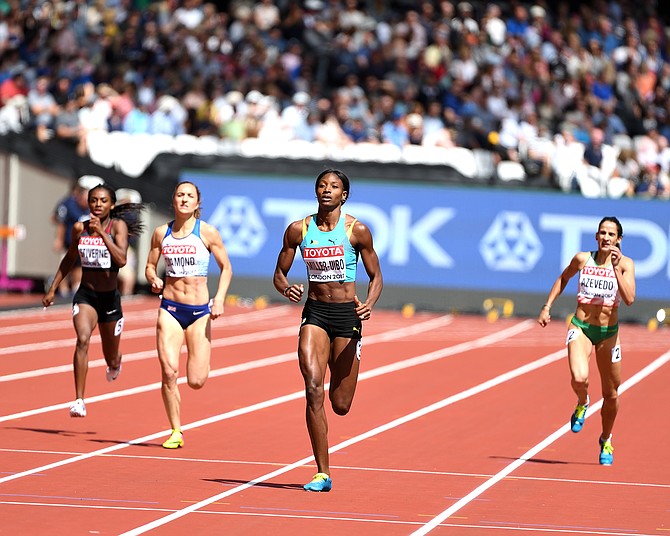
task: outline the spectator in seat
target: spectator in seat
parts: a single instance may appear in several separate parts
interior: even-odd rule
[[[27,98],[31,116],[34,126],[37,139],[42,142],[49,140],[53,135],[53,126],[55,117],[59,112],[59,107],[49,89],[50,82],[48,76],[41,76],[36,79],[34,86],[29,92]]]
[[[381,137],[383,143],[389,143],[401,148],[408,144],[409,144],[409,133],[404,122],[405,116],[401,111],[393,111],[390,118],[389,118],[381,125]]]
[[[79,111],[80,109],[79,98],[81,94],[79,90],[76,95],[68,99],[64,108],[57,116],[54,121],[54,127],[55,139],[59,140],[75,148],[76,152],[79,156],[84,156],[88,154],[86,131],[80,120]]]

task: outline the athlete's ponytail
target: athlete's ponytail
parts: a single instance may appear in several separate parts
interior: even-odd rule
[[[140,217],[140,213],[147,207],[142,203],[127,203],[117,204],[116,192],[105,183],[101,183],[89,190],[89,199],[93,191],[100,189],[104,189],[108,194],[114,207],[110,212],[110,217],[123,220],[126,224],[128,228],[128,234],[131,236],[138,236],[144,229],[144,225]]]

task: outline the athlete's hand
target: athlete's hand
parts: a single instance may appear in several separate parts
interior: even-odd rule
[[[163,280],[159,278],[157,278],[153,280],[151,284],[151,288],[152,292],[158,294],[162,292],[164,285]]]
[[[42,305],[43,303],[44,309],[53,304],[55,293],[52,291],[48,291],[44,296],[42,300]]]
[[[101,220],[97,217],[92,214],[90,216],[88,227],[90,233],[94,232],[101,235],[103,231],[101,224]]]
[[[355,311],[357,315],[362,321],[370,318],[371,314],[371,310],[366,302],[361,302],[357,296],[354,296],[354,300],[356,305]]]
[[[611,258],[612,266],[615,267],[618,265],[622,255],[621,251],[617,245],[610,245],[609,247]]]
[[[551,320],[550,309],[547,307],[543,307],[540,312],[539,317],[538,315],[537,322],[543,327],[545,327]]]
[[[213,299],[210,304],[210,315],[213,320],[223,315],[224,311],[224,299]]]
[[[300,302],[304,293],[304,287],[303,283],[298,285],[290,285],[285,293],[286,297],[292,302],[296,303]]]

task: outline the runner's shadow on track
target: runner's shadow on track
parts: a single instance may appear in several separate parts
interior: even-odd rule
[[[75,431],[52,429],[31,428],[25,427],[4,427],[4,429],[11,430],[11,429],[52,435],[60,435],[68,437],[71,437],[87,435],[93,435],[97,432],[83,431]]]
[[[278,489],[288,489],[304,491],[302,484],[284,484],[274,483],[263,482],[255,484],[256,487],[262,487]],[[238,479],[203,479],[204,481],[209,482],[219,483],[219,484],[235,486],[240,485],[246,484],[250,481]]]
[[[547,459],[541,458],[532,458],[528,460],[525,463],[549,464],[574,465],[592,465],[592,463],[578,462],[574,461],[554,460]],[[521,458],[514,457],[504,456],[490,456],[490,458],[495,459],[499,459],[511,461],[517,461]]]
[[[105,439],[97,438],[95,439],[89,439],[89,441],[102,444],[115,445],[129,444],[128,441],[121,440]],[[162,448],[161,444],[155,443],[132,443],[132,446],[149,447],[157,447]]]

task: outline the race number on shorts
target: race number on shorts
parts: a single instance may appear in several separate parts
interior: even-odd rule
[[[115,336],[119,336],[122,332],[123,330],[124,320],[122,316],[117,322],[115,326],[114,333]]]
[[[576,329],[570,329],[567,334],[566,341],[566,345],[567,345],[574,340],[580,335],[580,330]]]

